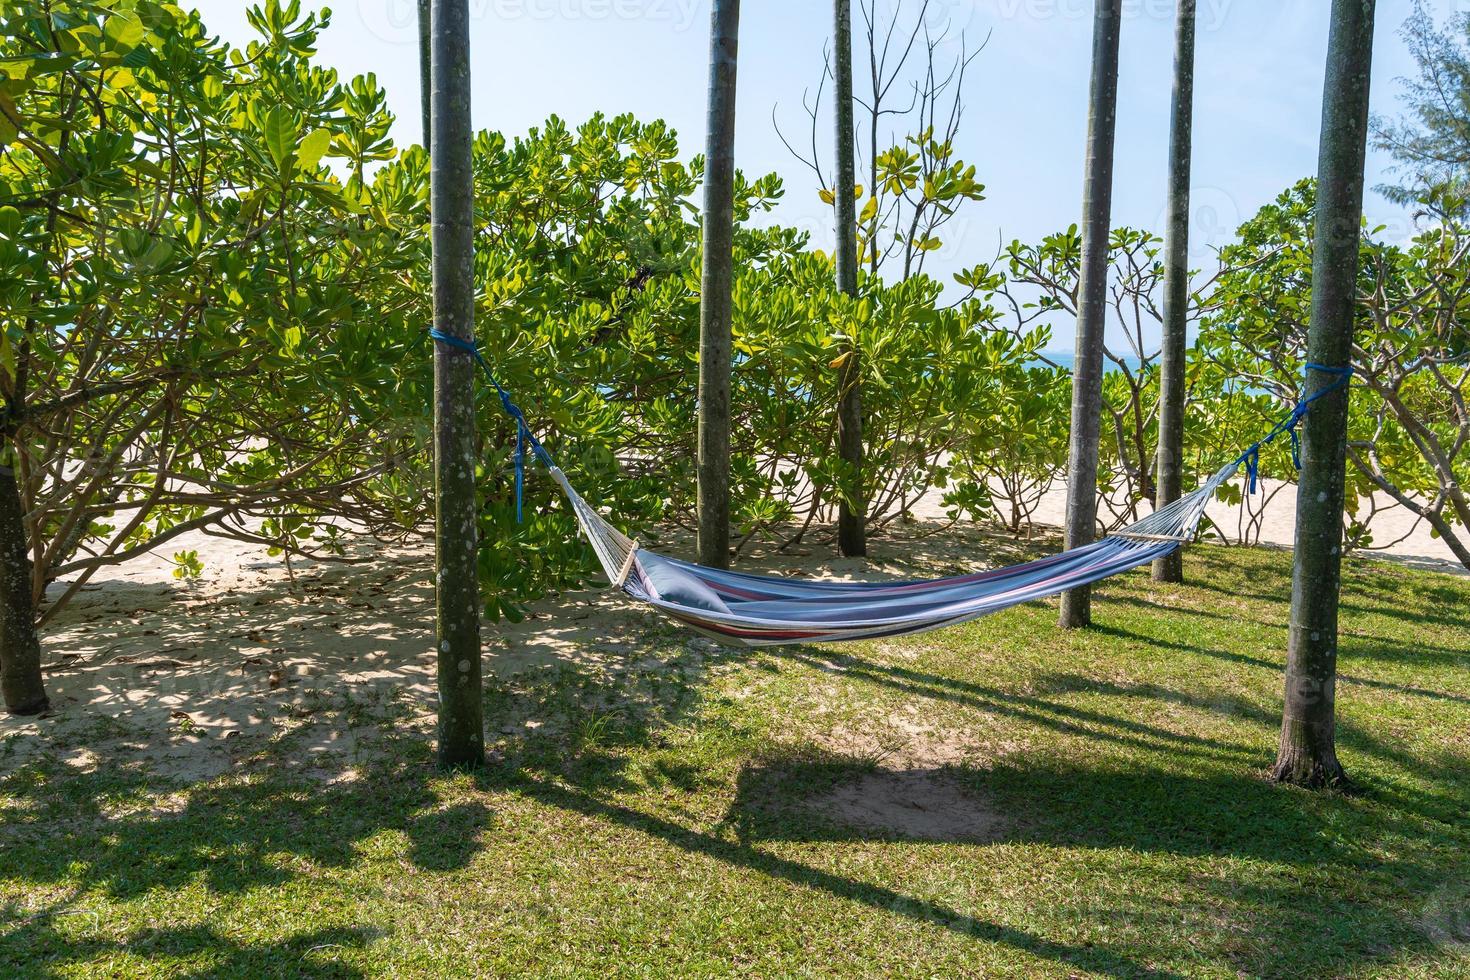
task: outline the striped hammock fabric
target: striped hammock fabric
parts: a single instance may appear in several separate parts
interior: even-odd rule
[[[965,622],[1009,607],[1093,583],[1140,566],[1172,553],[1194,536],[1209,500],[1241,467],[1239,459],[1216,472],[1205,484],[1168,506],[1090,545],[1015,566],[932,580],[883,583],[816,581],[747,574],[708,568],[648,551],[610,525],[576,493],[559,468],[548,467],[575,512],[582,530],[612,583],[632,598],[648,604],[670,618],[721,641],[750,646],[853,640],[913,634]]]

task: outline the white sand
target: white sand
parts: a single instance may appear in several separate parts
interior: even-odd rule
[[[44,638],[46,672],[54,712],[42,718],[0,718],[0,772],[46,753],[83,769],[100,765],[142,766],[188,781],[219,775],[287,729],[306,734],[308,768],[314,753],[353,755],[371,750],[376,718],[393,715],[397,730],[430,733],[434,708],[433,601],[430,580],[431,551],[425,546],[364,550],[371,560],[351,565],[297,563],[294,573],[259,549],[197,534],[166,549],[197,549],[206,569],[199,582],[179,583],[162,556],[141,559],[98,575],[63,613]],[[486,627],[487,668],[505,677],[566,662],[617,669],[640,660],[640,639],[660,620],[621,597],[594,590],[545,599],[522,624]],[[935,525],[923,522],[874,541],[869,562],[836,558],[822,545],[803,555],[755,554],[741,563],[750,570],[842,577],[943,574],[1015,560],[1003,537],[965,525],[930,534]],[[1421,529],[1389,551],[1398,560],[1453,571],[1448,549]],[[1274,496],[1262,522],[1264,543],[1290,544],[1294,496],[1288,486]],[[1060,521],[1062,494],[1052,493],[1036,516],[1043,522]],[[1401,515],[1380,515],[1382,541],[1408,528]],[[1234,510],[1218,505],[1211,511],[1224,526],[1234,527]],[[928,503],[918,516],[936,517],[941,509]],[[711,642],[689,633],[688,645]],[[321,771],[342,772],[341,760]]]
[[[1244,505],[1238,506],[1215,500],[1207,509],[1207,516],[1217,525],[1218,533],[1207,534],[1206,539],[1218,541],[1221,533],[1229,544],[1248,543],[1290,548],[1293,544],[1297,486],[1282,481],[1262,480],[1256,494],[1248,497]],[[1455,573],[1467,573],[1446,544],[1431,535],[1429,527],[1384,494],[1376,494],[1370,503],[1379,509],[1372,519],[1373,549],[1357,551],[1360,556],[1379,557],[1433,570]],[[1065,522],[1066,499],[1064,487],[1058,485],[1044,496],[1032,517],[1037,524],[1059,527]],[[931,495],[915,507],[915,515],[926,520],[944,517],[936,495]],[[1245,525],[1254,517],[1259,521],[1259,533],[1244,534]],[[1371,504],[1365,501],[1363,517]]]

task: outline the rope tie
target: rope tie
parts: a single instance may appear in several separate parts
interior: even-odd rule
[[[499,384],[476,342],[453,336],[432,328],[428,335],[434,340],[448,347],[471,355],[484,372],[497,393],[503,409],[516,425],[516,446],[514,459],[516,510],[517,522],[522,523],[526,452],[528,447],[543,464],[554,469],[554,461],[532,433],[523,413],[514,403],[505,389]]]
[[[1340,367],[1308,362],[1304,365],[1304,373],[1315,371],[1337,376],[1337,380],[1330,385],[1300,399],[1287,417],[1276,424],[1265,437],[1248,447],[1237,459],[1237,463],[1245,467],[1247,480],[1247,494],[1255,494],[1258,484],[1260,450],[1284,433],[1290,436],[1293,464],[1299,471],[1301,467],[1301,440],[1299,425],[1309,412],[1312,404],[1321,398],[1348,385],[1354,373],[1354,368],[1350,365]]]

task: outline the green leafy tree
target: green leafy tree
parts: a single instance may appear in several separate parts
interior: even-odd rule
[[[703,171],[702,159],[680,162],[677,138],[663,123],[597,116],[573,130],[556,117],[518,140],[483,132],[475,142],[477,330],[499,380],[520,399],[536,432],[579,488],[631,530],[652,535],[661,522],[694,527],[694,420],[700,226],[692,200]],[[903,515],[926,488],[954,478],[962,454],[980,451],[967,433],[984,431],[1006,397],[1000,369],[1033,358],[1042,338],[996,330],[996,309],[978,298],[953,307],[941,302],[941,285],[921,275],[893,285],[871,284],[855,299],[835,290],[831,257],[809,250],[804,236],[788,228],[751,226],[751,217],[777,202],[784,191],[773,176],[750,180],[737,172],[735,187],[731,488],[736,547],[796,521],[786,540],[799,539],[802,526],[830,519],[844,472],[833,425],[843,355],[854,337],[865,346],[861,382],[871,394],[866,410],[874,459],[865,487],[874,527]],[[531,471],[524,523],[516,523],[512,462],[515,431],[491,397],[481,401],[481,580],[489,614],[517,616],[519,604],[543,591],[579,582],[594,569],[553,483]],[[422,235],[423,161],[412,151],[377,173],[372,192],[402,226]],[[425,309],[417,271],[382,285],[385,308]],[[988,496],[964,498],[973,513],[988,513]]]
[[[1098,531],[1106,531],[1136,520],[1152,502],[1155,492],[1153,467],[1157,452],[1160,348],[1155,338],[1163,322],[1164,264],[1160,258],[1162,241],[1147,231],[1118,227],[1109,236],[1105,305],[1114,336],[1101,350],[1108,371],[1103,375],[1096,514]],[[1076,225],[1033,244],[1012,241],[998,261],[962,272],[956,278],[972,291],[992,288],[1007,311],[1012,330],[1025,331],[1074,323],[1078,315],[1081,283],[1081,238]],[[1187,324],[1196,320],[1214,303],[1212,280],[1198,284],[1189,294],[1183,316]]]
[[[1347,542],[1362,548],[1392,544],[1374,539],[1372,494],[1377,491],[1411,512],[1470,567],[1470,504],[1463,489],[1470,473],[1470,417],[1465,395],[1470,369],[1470,228],[1452,219],[1399,246],[1365,233],[1361,239],[1353,354],[1355,388],[1348,425]],[[1201,406],[1221,405],[1202,427],[1215,439],[1259,429],[1290,408],[1302,388],[1307,325],[1311,308],[1312,230],[1316,213],[1315,181],[1302,181],[1241,227],[1238,243],[1225,249],[1217,296],[1222,310],[1204,323],[1197,345],[1195,370]],[[1286,480],[1296,477],[1289,453],[1284,447],[1263,457],[1263,472]]]
[[[326,17],[273,1],[248,13],[263,38],[239,50],[211,39],[198,16],[167,3],[56,1],[5,5],[0,110],[5,120],[0,168],[0,366],[5,464],[0,485],[0,558],[4,563],[2,658],[7,706],[16,711],[43,707],[34,624],[48,620],[99,569],[163,546],[188,530],[207,530],[287,551],[342,556],[336,517],[353,516],[364,529],[391,526],[382,488],[414,444],[394,366],[404,356],[404,337],[372,299],[375,281],[408,263],[389,219],[362,182],[366,165],[391,154],[383,96],[370,77],[346,83],[307,60]],[[47,585],[63,577],[66,587],[48,596]]]
[[[1405,81],[1399,97],[1405,111],[1399,118],[1374,117],[1373,128],[1375,145],[1395,157],[1400,182],[1379,188],[1397,203],[1436,212],[1464,215],[1470,190],[1470,11],[1455,14],[1441,27],[1421,0],[1415,0],[1413,12],[1400,31],[1416,62],[1418,75]]]
[[[1037,366],[1028,358],[1010,357],[997,366],[1000,391],[991,413],[967,421],[967,451],[955,458],[956,472],[945,498],[951,505],[967,504],[962,511],[977,516],[994,514],[1013,535],[1030,534],[1035,530],[1033,514],[1064,473],[1067,460],[1068,437],[1069,377],[1063,368]],[[1034,354],[1040,343],[1022,347],[1025,354]]]

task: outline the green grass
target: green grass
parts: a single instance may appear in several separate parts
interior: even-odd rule
[[[291,732],[221,779],[180,789],[123,762],[81,774],[56,761],[15,768],[0,785],[0,973],[5,976],[594,975],[1470,976],[1470,580],[1355,562],[1345,578],[1338,746],[1358,794],[1312,794],[1267,782],[1280,712],[1289,555],[1197,547],[1185,559],[1189,586],[1156,587],[1140,572],[1109,583],[1096,606],[1097,629],[1061,635],[1050,604],[1033,604],[957,629],[879,644],[752,653],[719,650],[651,622],[647,644],[624,670],[580,668],[497,684],[486,697],[497,761],[481,776],[435,774],[425,732],[390,721],[356,778],[327,782],[295,767]],[[841,825],[802,801],[876,769],[927,768],[941,747],[963,789],[1006,819],[986,842],[931,842]]]

